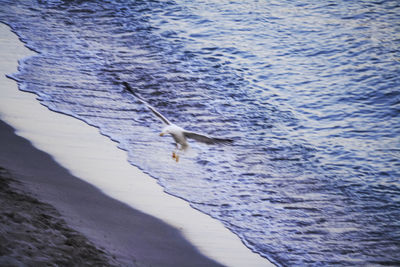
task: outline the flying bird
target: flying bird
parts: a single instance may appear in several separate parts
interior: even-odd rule
[[[147,106],[147,108],[151,110],[153,114],[159,118],[166,125],[163,129],[159,135],[162,136],[169,134],[173,137],[176,145],[176,150],[172,152],[172,156],[178,163],[179,159],[178,151],[185,151],[189,146],[187,139],[193,139],[200,142],[207,144],[229,144],[233,142],[233,139],[223,138],[210,137],[206,135],[197,133],[190,131],[184,129],[171,122],[164,116],[137,94],[131,87],[127,82],[123,82],[125,89],[135,96],[138,100]]]

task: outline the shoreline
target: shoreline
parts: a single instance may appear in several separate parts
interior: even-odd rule
[[[121,247],[110,251],[119,251],[130,242],[134,242],[143,252],[144,263],[149,257],[156,261],[162,255],[166,256],[162,262],[162,267],[167,262],[175,266],[203,266],[204,262],[208,266],[218,265],[216,261],[228,266],[273,266],[268,260],[250,251],[239,238],[228,230],[218,221],[190,207],[188,203],[165,193],[155,180],[127,162],[125,152],[117,148],[117,144],[99,133],[97,129],[71,117],[50,111],[36,100],[36,95],[19,91],[15,81],[2,77],[0,81],[1,94],[0,103],[0,118],[16,130],[16,134],[30,141],[37,151],[42,150],[53,163],[47,166],[31,157],[26,158],[37,162],[31,166],[32,170],[48,171],[56,165],[70,176],[62,181],[44,177],[42,181],[31,182],[31,177],[24,180],[35,193],[55,206],[72,226],[97,244],[107,243],[113,245],[98,233],[99,229],[94,230],[92,226],[102,227],[104,233]],[[0,24],[0,31],[3,37],[1,56],[6,58],[0,65],[1,75],[15,73],[17,66],[17,60],[32,55],[6,25]],[[152,219],[147,232],[138,229],[134,238],[142,237],[146,240],[139,244],[135,239],[123,244],[120,238],[124,239],[131,230],[132,222],[126,222],[133,211],[141,215],[141,223],[137,223],[138,228],[147,226],[146,216]],[[8,169],[19,172],[26,162],[12,163],[5,154],[2,160],[8,160]],[[161,234],[173,234],[172,238],[162,238],[149,232],[162,228]],[[114,229],[114,223],[125,222],[120,231]],[[106,213],[119,211],[118,216],[110,216]],[[171,248],[168,242],[176,242],[175,247]],[[161,252],[157,252],[152,245],[158,246]],[[186,257],[186,251],[194,257]],[[181,251],[181,245],[187,250]],[[175,253],[169,250],[175,248]],[[22,149],[21,154],[27,153]],[[94,202],[87,202],[90,198]],[[135,259],[141,261],[140,257]]]
[[[115,265],[128,266],[183,266],[187,264],[194,266],[222,266],[200,254],[197,249],[187,242],[178,230],[153,217],[133,209],[118,201],[110,198],[101,193],[98,189],[71,175],[67,170],[60,166],[47,154],[34,148],[28,141],[14,134],[13,129],[0,120],[0,143],[2,148],[0,152],[0,165],[11,174],[14,179],[21,183],[24,192],[19,194],[26,196],[32,196],[40,201],[51,205],[60,213],[59,217],[55,215],[56,219],[65,221],[67,226],[80,233],[92,242],[98,251],[104,251],[108,258],[116,261]],[[49,226],[41,236],[39,232],[33,239],[28,236],[20,242],[32,243],[27,246],[34,247],[33,240],[38,239],[44,235],[51,235],[58,230]],[[15,212],[23,213],[20,215],[27,218],[31,217],[28,210],[24,212],[19,205]],[[7,232],[13,230],[2,224],[2,232]],[[41,244],[42,248],[51,247],[54,240],[46,244]],[[24,255],[18,255],[26,260],[33,260]],[[38,209],[41,205],[34,205],[34,210]],[[34,260],[39,255],[31,255]],[[50,211],[49,206],[43,210]]]

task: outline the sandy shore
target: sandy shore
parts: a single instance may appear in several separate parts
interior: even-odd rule
[[[60,214],[55,208],[48,204],[41,202],[27,192],[26,188],[6,170],[0,167],[0,201],[1,205],[0,214],[0,266],[43,266],[49,264],[55,264],[63,266],[79,266],[86,265],[97,266],[118,265],[116,261],[103,250],[96,248],[86,237],[70,228]]]
[[[15,82],[2,76],[16,71],[18,59],[29,56],[33,53],[27,50],[10,31],[8,27],[0,23],[0,104],[0,119],[6,122],[0,124],[0,166],[4,168],[22,184],[27,197],[33,197],[54,207],[71,231],[77,231],[99,254],[103,260],[110,260],[118,265],[131,266],[222,266],[218,263],[228,266],[271,266],[270,262],[247,249],[239,238],[226,229],[221,223],[191,208],[187,202],[164,193],[155,180],[127,162],[125,152],[117,148],[117,144],[99,134],[98,130],[74,118],[52,112],[39,104],[34,95],[19,91]]]
[[[127,266],[219,266],[202,255],[188,242],[184,239],[179,231],[157,219],[140,212],[106,196],[97,189],[72,175],[65,169],[57,164],[49,155],[36,149],[26,140],[15,135],[11,127],[0,121],[0,165],[7,170],[1,170],[3,184],[1,197],[2,215],[0,240],[10,240],[6,242],[0,242],[0,261],[12,258],[32,266],[40,262],[55,263],[59,260],[74,265],[85,260],[85,264],[97,263],[108,263],[107,259],[112,259],[111,264]],[[8,172],[12,174],[21,184],[13,183],[13,190],[6,190],[6,186],[10,181]],[[71,229],[76,229],[85,233],[85,237]]]

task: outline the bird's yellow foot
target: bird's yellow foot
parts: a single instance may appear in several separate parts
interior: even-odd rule
[[[177,163],[179,160],[179,156],[177,155],[175,155],[175,159]]]
[[[176,159],[177,155],[175,152],[172,152],[172,158]]]

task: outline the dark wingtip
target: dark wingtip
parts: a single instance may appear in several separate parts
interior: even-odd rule
[[[217,142],[218,142],[222,144],[229,145],[234,143],[234,140],[233,139],[225,138],[217,138]]]
[[[229,145],[233,144],[235,141],[232,139],[226,139],[225,143]]]
[[[128,83],[124,81],[124,82],[121,83],[125,86],[125,89],[134,95],[136,95],[133,90],[131,86],[128,84],[130,83]]]
[[[124,82],[121,83],[125,86],[125,88],[130,91],[132,90],[132,89],[128,83],[124,81]]]

